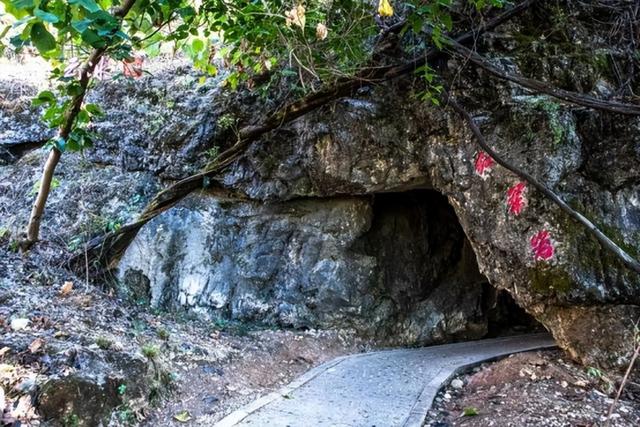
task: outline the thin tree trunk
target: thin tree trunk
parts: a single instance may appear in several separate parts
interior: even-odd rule
[[[40,227],[46,203],[48,198],[55,169],[60,159],[62,152],[54,147],[51,151],[44,167],[37,196],[32,209],[29,222],[26,229],[26,234],[25,238],[20,245],[23,250],[27,250],[38,240]],[[58,138],[66,141],[72,131],[77,116],[81,109],[88,86],[93,72],[95,68],[100,61],[106,50],[105,48],[102,48],[93,50],[81,69],[79,81],[81,92],[72,98],[69,109],[66,111],[64,120],[58,132]],[[118,18],[124,18],[133,6],[136,0],[126,0],[121,7],[114,11],[113,15]]]
[[[26,249],[38,239],[41,221],[45,206],[49,193],[55,169],[61,157],[61,153],[57,148],[53,148],[50,152],[44,167],[37,196],[32,209],[28,226],[26,232],[26,241],[24,247]]]

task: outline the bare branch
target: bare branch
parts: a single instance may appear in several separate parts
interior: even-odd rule
[[[506,73],[494,65],[488,60],[480,55],[476,52],[464,46],[455,40],[445,36],[449,48],[462,57],[469,60],[491,74],[501,79],[509,81],[536,92],[543,93],[573,104],[608,112],[636,116],[640,116],[640,105],[611,101],[603,100],[587,95],[561,89],[547,83],[518,75]]]

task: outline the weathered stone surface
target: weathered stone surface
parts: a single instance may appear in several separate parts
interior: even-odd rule
[[[625,342],[618,342],[616,356],[607,356],[611,334],[597,342],[585,328],[592,322],[591,310],[571,311],[571,319],[594,345],[590,348],[578,344],[582,336],[563,333],[562,320],[567,306],[590,307],[617,312],[620,305],[638,304],[638,276],[624,267],[583,230],[533,189],[525,190],[526,206],[518,217],[506,210],[507,189],[520,181],[513,174],[497,166],[484,179],[473,170],[478,149],[456,117],[447,116],[442,110],[409,103],[397,87],[383,87],[356,100],[341,100],[332,109],[308,116],[253,147],[249,155],[222,178],[221,182],[258,200],[271,201],[313,196],[320,210],[337,194],[366,195],[389,191],[401,192],[416,188],[434,188],[448,197],[477,257],[481,271],[495,287],[508,290],[519,303],[554,332],[559,343],[585,362],[622,366]],[[624,150],[619,154],[628,161],[630,153],[640,153],[636,119],[615,119],[599,113],[581,113],[543,97],[532,97],[507,86],[503,89],[512,95],[493,108],[474,113],[492,146],[531,173],[603,227],[619,243],[635,254],[640,230],[640,178],[631,166],[617,173],[613,168],[596,166],[594,159],[607,158],[612,150]],[[383,295],[369,292],[369,297],[376,299],[377,315],[408,341],[439,324],[426,313],[446,313],[429,305],[440,298],[434,293],[412,319],[407,321],[396,318],[393,309],[385,313]],[[530,241],[535,233],[548,230],[555,252],[550,260],[536,260]],[[416,274],[422,264],[435,262],[426,254],[394,254],[406,267],[399,270]],[[538,105],[550,105],[563,119],[562,132],[554,133],[547,113]],[[616,315],[606,330],[630,331],[632,318]],[[189,275],[186,270],[166,268],[171,263],[153,268],[173,272],[162,281],[178,283]],[[379,266],[384,264],[391,235],[368,241],[381,253]],[[155,237],[146,230],[138,240],[138,247],[150,248]],[[262,283],[261,291],[267,293],[281,286],[279,278]],[[520,125],[526,119],[538,127],[531,136],[523,133]],[[338,281],[352,291],[362,286],[358,280],[344,278]],[[258,214],[255,219],[267,228],[274,218]],[[333,251],[333,258],[346,263],[345,252]],[[339,275],[334,273],[324,285],[330,290]],[[199,216],[194,220],[184,219],[187,229],[203,220]],[[123,266],[126,271],[136,265],[126,255]],[[308,275],[304,269],[291,272],[298,280]],[[282,237],[265,236],[261,239],[274,244]],[[612,145],[594,144],[599,134]],[[273,303],[263,310],[279,314]],[[472,275],[465,277],[468,287],[473,284]],[[260,257],[249,254],[249,265]],[[442,297],[452,308],[450,294]],[[419,234],[416,224],[406,226]],[[311,271],[317,267],[313,263],[305,265]],[[243,246],[237,256],[247,255]],[[286,302],[286,292],[277,297]],[[318,320],[305,318],[307,325]],[[291,311],[297,315],[309,309]],[[359,305],[368,314],[368,305]],[[150,277],[152,289],[157,280]],[[209,294],[202,286],[204,299]],[[609,133],[617,129],[615,138]],[[431,339],[439,333],[430,332]]]
[[[167,308],[187,307],[216,316],[295,327],[350,327],[388,342],[403,343],[433,343],[455,338],[481,337],[487,330],[487,311],[483,304],[483,277],[479,274],[473,253],[444,198],[431,191],[368,197],[312,199],[275,203],[231,200],[205,193],[193,195],[143,229],[120,263],[119,278],[128,290],[149,290],[152,305]]]
[[[221,183],[257,201],[282,203],[299,198],[314,198],[319,209],[329,209],[335,196],[361,196],[427,187],[446,195],[469,241],[483,275],[497,288],[508,290],[520,306],[543,322],[554,334],[560,345],[585,363],[620,367],[626,363],[630,348],[629,336],[640,299],[640,276],[626,268],[581,228],[531,187],[524,190],[524,208],[518,216],[507,209],[507,191],[521,180],[500,166],[481,177],[473,168],[479,151],[462,122],[446,110],[415,103],[410,79],[364,91],[352,99],[343,99],[282,128],[253,145],[248,154],[219,179]],[[490,143],[498,152],[536,177],[596,224],[636,258],[640,252],[640,175],[636,166],[640,161],[640,120],[566,106],[547,96],[534,95],[514,85],[497,82],[481,72],[462,73],[464,90],[453,94],[469,108]],[[576,47],[574,52],[555,47],[556,40],[549,40],[532,52],[520,46],[544,33],[546,22],[537,27],[512,25],[507,32],[491,36],[479,47],[509,72],[521,72],[572,89],[608,96],[613,85],[610,74],[584,56],[592,49],[598,49],[598,55],[616,54],[606,37],[595,40],[577,15],[564,32]],[[417,337],[437,324],[427,313],[451,313],[452,299],[446,294],[449,311],[429,307],[441,298],[436,291],[423,300],[426,306],[403,319],[394,316],[404,310],[398,300],[416,301],[416,293],[409,291],[406,295],[390,294],[396,308],[384,312],[386,294],[368,292],[376,302],[375,316],[405,338]],[[429,253],[393,251],[388,243],[394,239],[381,228],[381,235],[367,240],[379,253],[377,265],[402,283],[402,272],[419,278],[423,264],[441,265]],[[162,283],[179,284],[188,274],[169,259],[153,269],[163,272]],[[537,259],[531,243],[533,236],[546,231],[554,251],[549,259]],[[337,279],[347,293],[361,288],[363,282],[336,274],[327,276],[326,289],[332,293]],[[260,293],[286,289],[278,275],[262,283]],[[138,240],[138,247],[148,248],[150,254],[163,251],[152,247],[151,224]],[[332,263],[351,263],[349,251],[333,250]],[[307,277],[316,265],[302,262],[307,268],[288,272],[298,280]],[[265,307],[265,319],[276,319],[280,313],[274,302]],[[291,313],[307,313],[309,308],[295,302]],[[260,239],[275,245],[282,236],[265,235]],[[181,219],[187,229],[205,219]],[[136,266],[127,254],[121,272]],[[390,278],[378,271],[372,275],[388,285]],[[266,229],[274,218],[258,215]],[[594,319],[606,319],[606,327],[595,328]],[[249,255],[248,266],[265,254]],[[403,259],[403,267],[393,267],[392,259]],[[146,275],[153,290],[159,279]],[[372,313],[366,304],[360,306],[363,316]],[[288,291],[272,297],[287,301]],[[309,325],[322,320],[302,316]],[[449,62],[453,77],[459,63]],[[471,287],[473,274],[463,279]],[[345,268],[355,274],[361,266]],[[205,286],[199,298],[209,297]],[[407,226],[419,234],[416,223]],[[235,256],[247,253],[244,245]],[[334,314],[341,311],[336,299]],[[536,21],[536,14],[522,18]],[[580,61],[585,67],[570,67]],[[363,236],[351,249],[367,239]],[[178,214],[167,212],[167,218]]]
[[[107,425],[113,411],[125,402],[125,397],[130,400],[148,397],[155,373],[143,356],[116,352],[84,352],[71,354],[71,363],[67,362],[75,368],[70,375],[50,378],[39,390],[38,407],[40,412],[45,419],[61,420],[63,424],[83,426]]]
[[[582,229],[532,188],[525,190],[525,207],[518,216],[506,209],[507,191],[520,180],[500,166],[481,177],[473,170],[478,149],[458,116],[414,101],[419,84],[409,78],[357,93],[284,126],[252,145],[247,155],[218,179],[222,184],[249,197],[230,201],[213,195],[194,196],[147,225],[122,261],[119,275],[138,299],[151,297],[154,304],[170,307],[184,306],[220,315],[293,325],[351,325],[367,331],[366,324],[384,325],[379,334],[424,342],[469,333],[478,315],[481,334],[485,310],[471,310],[471,301],[482,301],[476,271],[446,260],[446,247],[430,253],[418,239],[422,226],[409,212],[428,219],[434,212],[417,202],[405,209],[401,227],[375,221],[393,213],[391,207],[376,214],[374,195],[428,188],[443,194],[453,207],[482,273],[494,287],[507,290],[520,305],[544,323],[554,334],[560,345],[585,363],[620,367],[626,362],[640,299],[640,277],[626,268]],[[474,71],[459,72],[460,63],[450,60],[448,79],[458,83],[452,92],[472,113],[492,146],[512,162],[532,174],[596,224],[635,258],[640,255],[640,120],[565,105]],[[96,124],[105,136],[88,156],[95,161],[168,178],[182,177],[206,162],[213,144],[222,140],[219,119],[226,113],[232,123],[252,124],[268,106],[246,94],[220,99],[221,91],[210,86],[198,87],[185,70],[165,71],[160,85],[149,78],[119,86],[106,83],[95,95],[114,119]],[[477,49],[509,72],[519,72],[573,90],[609,97],[619,85],[611,60],[622,66],[628,61],[609,34],[593,28],[589,8],[550,19],[551,8],[542,7],[480,40]],[[546,230],[555,251],[549,260],[536,259],[530,239]],[[462,276],[438,280],[446,268]],[[424,288],[416,284],[425,277],[436,280]],[[288,258],[292,249],[300,249],[299,258]],[[309,297],[301,283],[318,292]],[[297,233],[302,237],[298,244],[288,239]],[[638,93],[637,80],[628,83]],[[18,177],[16,170],[2,176]]]

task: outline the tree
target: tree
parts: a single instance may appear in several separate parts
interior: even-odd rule
[[[508,20],[533,4],[536,0],[525,0],[488,20],[482,20],[483,14],[502,7],[505,0],[470,0],[456,5],[457,10],[475,11],[475,27],[456,37],[449,37],[470,23],[453,10],[453,0],[380,0],[377,5],[361,0],[204,0],[198,3],[184,0],[2,0],[6,10],[16,18],[11,42],[17,50],[29,44],[54,65],[53,78],[60,83],[57,92],[44,91],[35,98],[34,104],[46,106],[43,118],[51,126],[59,129],[57,136],[50,141],[51,152],[44,169],[39,191],[26,234],[25,248],[35,242],[54,170],[62,152],[87,149],[95,138],[87,127],[91,119],[101,114],[99,106],[83,103],[104,58],[131,63],[136,52],[158,53],[168,42],[192,59],[195,67],[208,74],[218,73],[212,59],[215,55],[223,59],[228,70],[225,83],[231,91],[239,87],[268,92],[270,87],[285,81],[295,101],[255,124],[239,129],[236,141],[201,172],[167,188],[153,200],[137,221],[93,242],[91,248],[108,244],[106,253],[117,258],[142,225],[234,162],[254,140],[265,133],[318,107],[350,93],[365,84],[373,84],[414,72],[424,80],[424,90],[418,95],[425,101],[438,104],[445,98],[467,120],[480,145],[487,147],[479,131],[465,111],[447,95],[431,60],[439,56],[454,54],[461,55],[498,77],[576,104],[627,114],[640,115],[640,108],[635,105],[606,101],[558,89],[537,81],[503,73],[463,45],[484,31]],[[640,264],[595,227],[588,219],[573,210],[531,176],[510,165],[489,149],[494,158],[531,183],[583,225],[607,248],[613,251],[628,266],[640,272]],[[387,40],[402,38],[400,55],[388,55]],[[84,64],[74,74],[72,60]],[[138,75],[140,71],[128,72],[125,65],[125,75]]]

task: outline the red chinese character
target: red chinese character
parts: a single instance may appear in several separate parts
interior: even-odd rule
[[[554,254],[554,248],[550,238],[550,234],[547,230],[542,230],[537,233],[532,237],[530,241],[531,247],[533,251],[535,260],[548,260],[552,258]]]
[[[526,182],[520,182],[508,189],[507,194],[507,204],[509,212],[515,215],[519,215],[522,211],[526,203],[526,200],[524,196],[524,193],[526,189]]]
[[[490,157],[487,153],[483,152],[479,152],[476,157],[475,164],[475,172],[483,178],[485,178],[492,169],[495,164],[495,162],[492,157]]]

